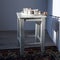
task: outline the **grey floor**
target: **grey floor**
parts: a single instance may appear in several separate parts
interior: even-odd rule
[[[0,31],[0,49],[8,49],[19,48],[18,44],[17,35],[17,31]],[[27,33],[26,32],[28,31],[25,32],[26,36],[25,37],[25,43],[29,43],[34,42],[34,37],[33,39],[34,34],[33,36],[34,31],[33,34],[32,31],[31,31]],[[53,42],[49,36],[49,35],[46,30],[45,41],[45,46],[55,46]],[[26,47],[35,47],[36,46],[37,47],[41,45],[39,44],[35,44],[29,45],[25,44]],[[31,34],[31,32],[32,33],[32,37]],[[28,35],[29,33],[30,35]]]

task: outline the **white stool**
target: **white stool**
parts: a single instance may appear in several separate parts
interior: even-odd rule
[[[35,21],[36,22],[35,25],[35,42],[33,43],[37,43],[36,41],[38,38],[40,42],[39,43],[40,45],[41,43],[41,51],[44,52],[44,47],[45,35],[45,22],[46,18],[45,20],[46,16],[42,15],[37,16],[31,15],[21,15],[18,11],[17,13],[17,36],[20,46],[20,54],[23,55],[24,53],[24,22],[27,21]],[[32,44],[32,43],[31,42],[31,44]]]

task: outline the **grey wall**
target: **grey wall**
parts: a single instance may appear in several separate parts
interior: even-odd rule
[[[59,36],[56,37],[57,33],[56,35],[56,32],[59,31],[59,25],[58,21],[59,19],[55,17],[53,18],[52,16],[48,16],[47,21],[47,30],[51,38],[58,48],[59,52],[60,50],[60,42],[59,38],[57,39],[55,39]],[[60,7],[59,9],[60,3],[59,4],[60,0],[48,0],[48,13],[49,15],[58,16],[60,17]]]
[[[48,16],[47,21],[47,30],[51,38],[56,45],[56,39],[53,39],[53,30],[57,28],[55,27],[54,26],[55,23],[53,22],[57,22],[56,19],[51,16]],[[47,12],[48,10],[48,15],[53,15],[53,13],[56,9],[54,11],[53,7],[54,9],[53,4],[54,4],[53,0],[49,0],[48,3],[48,7]],[[55,1],[56,0],[54,0],[54,1]]]
[[[52,38],[52,18],[53,17],[49,16],[47,18],[47,30],[51,38]],[[48,5],[47,12],[48,10],[48,15],[52,15],[52,0],[48,0]]]
[[[1,1],[0,3],[0,21],[1,19]]]
[[[41,10],[42,11],[46,10],[46,6],[47,0],[0,0],[1,5],[1,9],[0,13],[1,11],[0,16],[1,14],[0,23],[0,30],[16,30],[17,28],[16,16],[16,12],[20,11],[24,8],[26,7],[29,8],[37,8]],[[34,23],[30,22],[31,23],[26,23],[24,24],[28,24],[30,25],[25,28],[27,29],[32,29],[33,31],[34,27]]]
[[[2,0],[0,0],[0,29],[2,29],[1,26],[2,24],[1,15],[2,17],[1,13],[2,9],[1,10],[2,6],[1,8],[2,2],[1,4]]]
[[[60,0],[53,0],[53,13],[52,13],[54,16],[59,16],[60,17],[60,8],[59,7],[60,7]],[[56,38],[58,37],[58,39],[56,39],[57,45],[58,46],[58,49],[60,51],[60,36],[57,36]],[[57,18],[57,20],[55,25],[56,25],[56,28],[60,29],[58,27],[60,27],[60,26],[59,26],[60,24],[58,23],[59,21],[58,20],[60,20],[60,19]],[[58,35],[56,34],[56,31],[54,31],[53,35],[55,36],[55,34]],[[60,32],[60,30],[56,30]],[[57,24],[59,24],[57,25]],[[60,33],[59,34],[60,35]],[[55,33],[55,34],[54,33]],[[55,38],[54,39],[55,39]]]

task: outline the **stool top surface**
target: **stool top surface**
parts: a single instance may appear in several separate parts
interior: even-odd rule
[[[37,19],[41,18],[45,18],[48,17],[44,15],[40,15],[28,14],[22,14],[19,12],[17,12],[17,16],[18,18],[27,19]]]

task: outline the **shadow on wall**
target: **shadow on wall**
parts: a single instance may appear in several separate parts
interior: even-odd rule
[[[53,17],[52,20],[52,26],[55,31],[58,31],[59,30],[59,26],[58,19],[59,21],[58,17]]]
[[[57,17],[52,17],[52,37],[53,41],[56,45],[57,47],[58,45],[59,39],[58,38],[60,37],[58,37],[59,25],[59,21],[58,23],[59,18]]]

